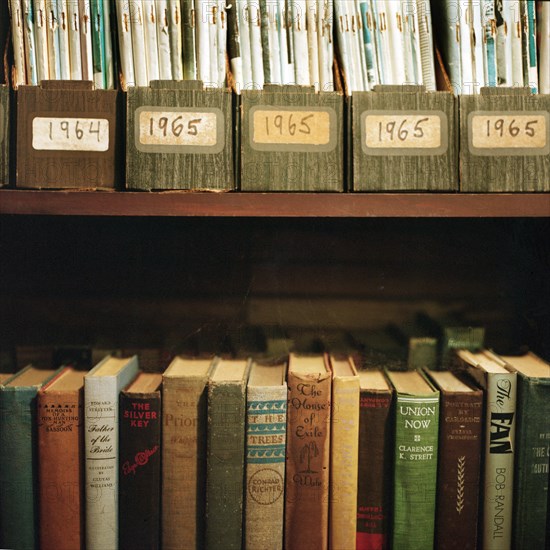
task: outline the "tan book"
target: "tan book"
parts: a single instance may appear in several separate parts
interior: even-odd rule
[[[331,393],[331,372],[327,357],[322,355],[312,356],[299,356],[291,353],[289,360],[289,368],[287,377],[288,391],[286,480],[285,509],[285,550],[326,550],[328,546],[329,481]]]
[[[356,548],[356,529],[358,470],[359,421],[360,381],[354,364],[351,358],[340,359],[331,356],[331,364],[333,376],[332,385],[332,398],[330,480],[330,508],[329,531],[329,547],[334,550]]]
[[[207,387],[213,363],[212,359],[188,359],[176,356],[163,375],[162,448],[162,540],[164,549],[171,550],[202,548],[204,539],[205,493],[206,404]]]

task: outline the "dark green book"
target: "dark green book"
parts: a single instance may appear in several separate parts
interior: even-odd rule
[[[28,366],[0,384],[0,547],[21,550],[31,550],[38,547],[38,491],[36,399],[38,390],[58,372],[54,370],[41,370]]]
[[[220,360],[216,366],[208,384],[208,392],[206,476],[206,530],[205,535],[206,549],[240,550],[242,545],[243,501],[246,406],[246,387],[250,365],[246,360]]]
[[[514,483],[514,505],[512,535],[512,547],[517,550],[527,550],[545,547],[547,534],[546,529],[550,436],[550,365],[532,353],[519,357],[502,356],[509,369],[517,373],[517,386],[516,449]]]
[[[419,371],[408,371],[404,372],[386,371],[396,393],[395,410],[395,449],[393,505],[393,536],[392,547],[401,550],[413,550],[433,548],[434,543],[438,446],[439,406],[439,393]]]

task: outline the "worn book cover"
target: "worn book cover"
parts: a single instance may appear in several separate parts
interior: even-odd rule
[[[401,550],[412,550],[432,548],[434,543],[438,444],[439,404],[439,393],[419,371],[398,372],[386,371],[396,393],[395,414],[394,489],[392,547]]]
[[[208,384],[206,474],[206,516],[205,545],[207,549],[241,550],[242,542],[245,437],[246,403],[246,387],[250,365],[247,360],[220,360],[216,365]]]
[[[330,468],[329,547],[333,549],[356,548],[356,541],[357,491],[359,458],[358,450],[359,440],[359,407],[360,381],[352,358],[339,358],[331,356],[330,360],[333,377],[332,384],[332,404],[331,427]]]
[[[358,492],[357,503],[356,550],[386,550],[389,546],[390,513],[391,501],[393,449],[393,428],[392,388],[381,370],[375,369],[358,371],[360,383],[359,451]]]
[[[118,502],[119,479],[118,471],[119,451],[119,392],[130,383],[138,373],[138,360],[136,355],[130,358],[117,358],[108,355],[85,376],[85,428],[84,426],[86,497],[86,550],[118,550]]]
[[[162,402],[162,547],[167,550],[178,550],[183,547],[192,550],[197,550],[204,547],[205,485],[206,467],[206,410],[207,386],[213,363],[212,359],[193,359],[176,356],[163,374]]]
[[[479,515],[478,511],[481,459],[483,447],[483,391],[449,371],[427,371],[426,372],[440,392],[440,424],[436,522],[436,548],[443,550],[473,550],[477,548]]]
[[[331,393],[331,374],[328,357],[322,355],[312,356],[302,356],[291,354],[289,360],[289,368],[287,377],[288,391],[286,480],[285,509],[285,550],[326,550],[328,546],[329,482]]]
[[[516,397],[517,373],[506,370],[504,361],[492,353],[485,351],[474,353],[459,349],[457,356],[462,365],[485,391],[485,462],[481,485],[484,489],[482,498],[483,506],[483,522],[482,537],[484,550],[507,550],[511,549],[514,472],[516,416]]]
[[[286,363],[273,365],[255,363],[252,366],[247,388],[247,423],[245,521],[245,550],[282,550],[284,501],[287,404]]]
[[[532,353],[517,357],[503,356],[509,370],[517,373],[517,413],[514,484],[514,503],[512,537],[512,548],[519,549],[543,548],[548,542],[546,529],[550,443],[550,365]]]
[[[119,430],[120,455],[119,460],[119,549],[124,550],[158,550],[160,546],[160,511],[161,425],[161,397],[160,386],[162,382],[162,374],[141,373],[120,395]]]
[[[38,531],[38,481],[36,417],[36,398],[38,390],[57,373],[53,370],[41,370],[28,366],[3,382],[0,386],[0,502],[0,548],[29,549],[36,548],[39,542]]]
[[[38,453],[40,513],[40,549],[45,550],[78,550],[84,547],[84,451],[83,434],[84,420],[83,401],[84,397],[83,390],[85,372],[67,368],[38,391],[37,400]]]

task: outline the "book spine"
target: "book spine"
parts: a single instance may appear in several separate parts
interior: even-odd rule
[[[30,85],[37,85],[38,81],[37,69],[35,31],[35,17],[32,0],[23,0],[22,3],[24,22],[24,41],[27,81]]]
[[[69,30],[68,11],[67,0],[58,0],[58,11],[57,15],[58,21],[59,45],[60,75],[62,80],[71,80],[70,52],[69,43]]]
[[[242,541],[243,497],[245,435],[245,384],[210,383],[208,389],[208,416],[206,473],[206,515],[205,546],[206,550],[213,550],[222,547],[226,550],[241,550]]]
[[[37,63],[37,74],[38,82],[49,79],[49,68],[47,44],[47,21],[46,4],[45,0],[34,0],[35,28],[36,55]]]
[[[440,426],[436,524],[436,547],[442,550],[473,550],[477,547],[479,487],[483,431],[483,394],[479,392],[459,393],[442,392]]]
[[[40,546],[42,550],[76,550],[84,547],[84,489],[83,484],[84,476],[83,447],[83,392],[58,392],[38,393],[37,404],[38,409],[37,413],[40,519]]]
[[[332,549],[356,548],[357,487],[359,460],[358,450],[359,438],[359,377],[333,378],[331,433],[330,488],[330,521],[329,525],[330,545]]]
[[[411,550],[419,548],[432,548],[434,541],[434,529],[438,444],[439,396],[418,396],[397,394],[395,425],[394,508],[393,529],[393,547],[402,550]]]
[[[23,11],[20,0],[10,0],[8,5],[10,9],[12,41],[14,65],[15,69],[14,82],[15,85],[23,85],[27,83],[26,75],[24,29]]]
[[[264,548],[274,550],[282,549],[284,500],[287,405],[287,390],[285,386],[269,387],[249,387],[247,397],[247,437],[246,460],[246,505],[245,528],[245,549],[250,550]]]
[[[172,78],[171,58],[169,28],[169,13],[167,0],[156,0],[157,28],[158,53],[159,57],[159,74],[161,80],[171,80]]]
[[[330,435],[331,391],[331,379],[329,373],[318,379],[304,378],[289,371],[288,380],[287,446],[285,508],[285,550],[309,548],[321,550],[328,548],[328,523]]]
[[[178,380],[165,378],[163,383],[162,478],[162,541],[164,549],[170,550],[202,548],[204,544],[205,484],[206,410],[206,378]]]
[[[0,516],[2,523],[0,534],[0,548],[33,549],[37,547],[38,541],[37,519],[38,507],[37,491],[36,436],[35,422],[36,400],[36,389],[10,389],[0,390],[0,488]]]
[[[134,86],[136,82],[134,67],[134,60],[132,42],[132,30],[130,8],[129,3],[118,1],[116,3],[118,39],[120,57],[120,62],[123,80],[126,86]],[[162,57],[160,57],[162,50],[159,42],[159,56],[162,68]],[[158,7],[165,4],[167,0],[159,1]],[[85,79],[84,60],[84,50],[83,53],[83,73]],[[83,24],[83,36],[85,35],[84,22]],[[84,45],[86,41],[82,38],[82,44]],[[83,1],[88,2],[88,0]]]
[[[485,444],[484,496],[483,523],[483,549],[488,550],[505,550],[511,548],[512,515],[513,501],[513,474],[515,453],[514,448],[515,441],[516,409],[516,373],[505,374],[493,373],[487,376]]]
[[[183,50],[183,80],[197,80],[196,52],[195,12],[192,2],[186,1],[188,2],[182,2],[182,26],[183,36],[182,40]]]
[[[518,373],[517,384],[517,406],[516,459],[515,464],[514,485],[513,541],[512,548],[520,549],[543,548],[547,537],[546,528],[548,482],[550,447],[550,426],[548,420],[550,416],[550,383],[547,379],[542,381],[532,380]]]
[[[160,392],[148,394],[132,394],[121,392],[120,399],[119,443],[120,447],[119,470],[119,549],[124,550],[158,550],[160,543],[160,482],[161,450],[160,446],[161,406]]]
[[[81,40],[79,5],[77,1],[72,0],[68,4],[68,22],[69,44],[70,58],[71,80],[82,80]]]
[[[369,391],[365,390],[360,393],[359,444],[358,494],[357,505],[357,550],[383,550],[388,549],[390,509],[389,496],[391,487],[393,435],[392,420],[392,395],[390,391],[385,392]]]

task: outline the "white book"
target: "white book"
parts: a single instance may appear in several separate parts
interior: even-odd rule
[[[416,0],[405,0],[402,5],[403,13],[404,37],[405,60],[406,76],[408,83],[420,85],[423,84],[422,61]]]
[[[474,57],[475,49],[473,45],[474,39],[473,16],[473,11],[472,0],[461,0],[460,3],[460,54],[461,64],[462,86],[462,95],[469,95],[474,94],[476,89],[475,84],[476,79],[474,65]]]
[[[295,0],[292,3],[292,30],[294,50],[295,76],[297,85],[309,86],[311,83],[309,65],[307,27],[307,5],[306,0]],[[344,2],[346,5],[348,2]]]
[[[348,76],[349,76],[351,92],[360,91],[364,91],[363,78],[363,73],[361,65],[361,58],[358,45],[358,41],[355,22],[355,16],[353,3],[349,2],[343,2],[344,28],[344,35],[346,42],[346,47],[350,66]]]
[[[393,76],[391,46],[388,31],[388,16],[386,10],[386,4],[384,0],[372,0],[373,12],[375,19],[375,29],[377,56],[380,75],[380,84],[386,85],[393,83]]]
[[[363,25],[360,8],[358,0],[357,0],[350,6],[353,11],[352,18],[352,31],[354,43],[354,48],[356,48],[359,59],[360,72],[359,72],[361,91],[369,91],[368,74],[366,55],[364,45],[364,40]]]
[[[86,549],[91,550],[116,550],[118,546],[118,506],[119,440],[118,436],[119,392],[130,383],[139,372],[137,355],[127,360],[108,356],[92,369],[84,378],[85,443],[86,513]]]
[[[210,81],[206,84],[210,87],[215,87],[218,79],[219,68],[218,65],[218,39],[217,22],[218,18],[217,9],[217,4],[208,3],[208,33],[209,39],[210,61],[211,65],[210,70]]]
[[[429,0],[417,0],[417,5],[419,36],[423,83],[428,91],[436,91],[435,65],[434,56],[432,20],[430,2]]]
[[[46,0],[47,17],[48,21],[47,28],[47,41],[49,65],[49,79],[53,80],[57,80],[61,78],[61,74],[59,54],[59,43],[58,20],[58,0]]]
[[[105,56],[104,79],[105,89],[114,89],[115,85],[114,76],[114,66],[113,51],[111,31],[111,5],[110,0],[103,0],[103,13],[104,19],[103,32]]]
[[[539,26],[540,40],[539,76],[539,85],[541,94],[550,94],[550,2],[542,2],[540,8]]]
[[[512,85],[512,74],[511,43],[509,29],[511,22],[511,18],[509,12],[507,3],[502,0],[495,0],[496,43],[497,73],[497,82],[499,86],[508,87]]]
[[[157,37],[157,16],[155,0],[143,0],[142,2],[145,26],[144,24],[146,47],[147,71],[149,82],[153,80],[158,80],[160,75],[159,68],[159,49]]]
[[[35,35],[36,53],[37,73],[38,83],[49,78],[49,66],[47,44],[47,25],[46,0],[34,0],[35,26],[34,24]]]
[[[485,59],[483,47],[484,35],[485,30],[482,21],[482,11],[480,2],[473,2],[472,7],[472,17],[474,33],[474,45],[475,49],[473,58],[474,60],[474,69],[475,81],[474,92],[479,93],[480,89],[485,86],[485,76],[486,72],[485,63]]]
[[[71,74],[70,78],[73,80],[82,80],[82,69],[81,46],[80,21],[80,16],[78,0],[69,0],[68,5],[69,44],[70,64]]]
[[[35,86],[38,82],[36,55],[36,51],[34,14],[32,0],[22,0],[24,24],[24,44],[25,52],[26,74],[27,83]]]
[[[397,85],[403,84],[405,72],[404,41],[402,15],[400,2],[393,0],[386,0],[387,28],[391,59],[392,79],[391,83]]]
[[[268,34],[269,43],[270,47],[268,52],[271,71],[271,83],[278,84],[282,84],[280,41],[279,26],[280,21],[278,17],[278,2],[267,2],[267,12]]]
[[[183,74],[182,27],[182,18],[180,0],[168,0],[169,16],[170,14],[169,25],[171,59],[172,77],[175,80],[183,80]]]
[[[505,85],[509,87],[514,86],[513,73],[512,50],[513,19],[513,15],[510,10],[511,2],[508,0],[498,0],[502,3],[501,12],[504,23],[503,27],[504,27],[502,34],[504,35],[505,42],[504,46],[505,52],[505,63],[503,72],[501,67],[500,73],[505,75]],[[497,62],[501,63],[500,58]]]
[[[140,1],[130,3],[131,26],[131,30],[133,54],[135,78],[135,85],[142,87],[148,86],[147,61],[145,50],[145,34],[143,16],[143,9]]]
[[[226,79],[226,65],[227,43],[227,14],[225,6],[225,0],[218,0],[217,9],[216,29],[217,37],[217,73],[216,84],[219,89],[225,87]]]
[[[520,0],[510,0],[506,3],[511,21],[511,29],[510,36],[511,46],[512,78],[513,86],[524,87],[522,44],[522,24],[521,17]]]
[[[79,0],[80,19],[81,39],[82,78],[86,81],[93,81],[93,59],[91,19],[91,11],[90,0]],[[123,42],[120,38],[121,46],[121,58],[124,60],[122,56],[123,50],[122,48]],[[117,5],[123,6],[123,2],[117,2]],[[128,17],[128,27],[129,25],[129,15]],[[124,69],[124,63],[122,65]]]
[[[157,28],[157,32],[159,75],[161,80],[171,80],[172,76],[169,29],[169,13],[167,0],[156,0]]]
[[[496,48],[496,24],[494,0],[481,0],[482,14],[482,21],[484,28],[484,39],[483,43],[484,47],[485,67],[486,68],[485,81],[487,86],[493,87],[497,85],[497,71]]]
[[[248,12],[250,39],[250,46],[252,70],[252,79],[255,88],[263,89],[265,82],[263,64],[263,51],[261,39],[261,16],[259,2],[256,0],[248,0]]]
[[[317,22],[317,0],[307,0],[306,23],[307,30],[308,48],[309,70],[311,84],[315,87],[317,93],[320,89],[319,58],[318,29]]]
[[[336,33],[340,55],[340,59],[344,76],[346,91],[346,95],[352,95],[354,87],[353,78],[353,70],[351,64],[351,55],[349,51],[349,45],[348,34],[346,31],[346,15],[344,7],[344,3],[337,0],[334,6]]]
[[[333,66],[333,17],[333,4],[327,0],[318,0],[317,17],[318,15],[318,35],[319,69],[320,87],[322,91],[334,91]]]
[[[58,25],[59,47],[60,78],[64,80],[71,80],[70,52],[69,37],[69,22],[67,0],[58,0]]]
[[[209,1],[205,0],[195,0],[195,13],[197,29],[197,40],[198,44],[197,51],[198,56],[199,78],[205,85],[212,82],[211,69],[210,40],[208,14]]]
[[[16,86],[26,84],[25,50],[24,45],[24,27],[22,6],[20,0],[10,0],[10,10],[12,35],[12,39],[14,58],[14,65],[15,73],[14,77]]]

